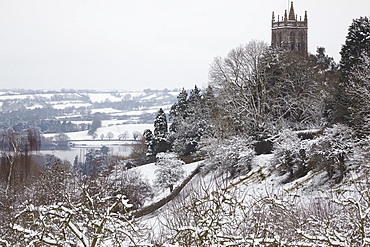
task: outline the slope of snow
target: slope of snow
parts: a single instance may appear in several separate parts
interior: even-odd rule
[[[154,186],[154,181],[156,177],[155,172],[155,171],[157,168],[156,164],[155,163],[152,163],[145,165],[134,168],[132,168],[140,172],[143,176],[143,177],[149,181],[150,185]],[[184,176],[186,177],[191,174],[192,170],[193,171],[199,166],[200,162],[196,162],[192,163],[183,165],[183,170],[184,168],[185,172]]]
[[[133,169],[137,171],[141,174],[142,174],[143,178],[148,181],[151,186],[155,188],[155,184],[154,182],[156,178],[156,176],[155,172],[158,168],[156,164],[155,163],[151,163],[146,165],[145,165],[134,168]],[[165,197],[170,193],[169,189],[156,189],[155,197],[151,200],[146,201],[145,205],[149,205],[154,202],[158,201]],[[195,163],[185,164],[181,167],[185,170],[184,179],[188,176],[198,167],[201,162],[193,162]],[[173,187],[175,187],[182,183],[182,181],[180,181]]]

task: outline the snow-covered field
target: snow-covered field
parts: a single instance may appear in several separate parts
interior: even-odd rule
[[[79,107],[90,108],[92,105],[90,103],[76,102],[64,102],[62,103],[58,101],[59,102],[52,102],[52,106],[54,109],[58,109],[60,110],[72,107],[79,108]]]
[[[162,105],[160,106],[156,106],[150,107],[146,109],[141,110],[127,111],[115,112],[110,115],[113,116],[138,116],[144,114],[152,114],[158,112],[158,111],[161,107],[165,113],[169,115],[170,109],[172,105]],[[101,113],[100,109],[96,109],[96,111],[100,111]]]
[[[113,135],[113,139],[118,139],[120,134],[127,132],[127,139],[133,139],[132,133],[136,131],[142,134],[145,129],[149,129],[153,130],[154,127],[153,124],[122,124],[123,121],[115,120],[110,121],[102,121],[102,127],[97,129],[96,134],[97,132],[97,140],[101,139],[101,135],[105,135],[104,136],[103,140],[107,140],[106,136],[110,131]],[[77,132],[71,132],[65,134],[72,140],[76,140],[80,141],[85,140],[92,140],[92,136],[88,135],[88,131],[79,131]],[[51,134],[45,134],[44,137],[52,137],[57,135],[53,133]],[[81,121],[74,121],[74,123],[81,123]],[[92,123],[88,122],[84,121],[86,123]]]
[[[140,96],[145,95],[144,92],[132,92],[126,91],[128,92],[123,92],[119,93],[119,97],[115,96],[111,93],[98,92],[94,93],[65,93],[61,92],[49,93],[24,94],[23,94],[16,92],[1,92],[0,97],[0,101],[8,100],[27,99],[43,98],[51,100],[53,96],[58,95],[76,95],[76,97],[81,96],[88,96],[91,100],[93,102],[99,102],[97,103],[103,102],[108,100],[112,102],[116,102],[122,100],[126,94],[130,94],[132,98],[133,97],[137,97]]]
[[[7,95],[5,94],[10,92],[3,92],[2,96],[1,94],[0,97],[0,101],[11,100],[16,100],[25,99],[30,98],[28,99],[33,99],[37,97],[41,97],[46,98],[50,100],[51,98],[54,94],[26,94],[14,93],[10,95]]]
[[[99,148],[103,146],[106,146],[110,148],[110,153],[115,155],[126,156],[130,154],[133,141],[133,133],[137,132],[141,134],[143,133],[145,129],[149,129],[153,130],[154,126],[151,124],[117,124],[122,121],[113,120],[111,121],[103,121],[103,127],[97,129],[97,138],[93,141],[91,136],[87,134],[87,131],[71,132],[66,134],[71,140],[69,145],[72,146],[67,150],[42,150],[41,153],[46,154],[51,154],[56,156],[63,160],[66,160],[73,163],[75,157],[78,156],[81,162],[88,149],[95,148]],[[126,140],[118,140],[120,134],[126,135]],[[113,134],[112,140],[108,140],[107,136],[108,132]],[[44,137],[52,137],[57,134],[45,134]]]
[[[98,149],[103,146],[107,146],[110,150],[109,153],[113,155],[117,155],[125,157],[129,156],[131,152],[132,145],[129,145],[130,142],[126,141],[122,141],[118,143],[114,141],[108,143],[103,141],[84,141],[80,142],[77,142],[75,147],[72,147],[67,150],[41,150],[40,153],[43,154],[48,154],[56,156],[62,160],[66,160],[72,164],[73,164],[75,158],[77,155],[80,162],[84,162],[85,156],[89,149]]]

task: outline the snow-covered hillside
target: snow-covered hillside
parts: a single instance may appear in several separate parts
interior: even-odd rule
[[[157,174],[155,173],[158,168],[158,166],[154,163],[153,163],[145,165],[134,168],[132,169],[137,171],[142,175],[144,179],[148,181],[150,185],[154,187]],[[148,201],[147,200],[145,205],[148,205],[157,201],[163,198],[169,194],[171,192],[167,189],[159,189],[156,194],[155,197]],[[186,164],[181,167],[185,170],[184,176],[185,178],[191,174],[200,164],[202,162],[193,162],[195,163]],[[179,181],[173,186],[178,186],[183,181]]]
[[[84,121],[91,120],[91,116],[100,112],[105,120],[112,120],[116,119],[123,120],[129,123],[148,123],[153,121],[155,113],[161,108],[168,113],[170,108],[176,101],[179,90],[155,90],[145,89],[147,90],[135,92],[125,91],[100,92],[84,90],[38,91],[25,90],[13,91],[0,91],[0,109],[4,119],[13,118],[18,122],[21,117],[23,122],[27,121],[35,123],[34,116],[42,116],[42,120],[47,120],[56,119],[62,121]],[[6,122],[0,121],[0,124],[6,125]]]
[[[310,172],[306,175],[290,183],[285,183],[286,176],[279,175],[272,162],[274,158],[274,154],[254,156],[251,165],[251,169],[246,175],[230,180],[225,177],[220,177],[213,172],[198,175],[183,191],[179,197],[154,214],[144,217],[140,223],[148,228],[147,234],[151,234],[152,238],[166,246],[178,246],[174,243],[185,243],[189,246],[325,246],[366,246],[370,245],[369,230],[369,221],[370,195],[364,184],[356,179],[358,173],[346,177],[343,183],[335,185],[327,182],[327,175],[325,171],[319,172]]]

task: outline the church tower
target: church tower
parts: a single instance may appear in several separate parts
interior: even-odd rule
[[[271,47],[277,47],[282,48],[289,51],[297,52],[307,54],[308,50],[308,44],[307,40],[308,26],[307,11],[305,11],[304,20],[300,17],[299,21],[294,11],[293,1],[291,3],[289,13],[285,9],[285,13],[282,17],[278,16],[276,21],[274,11],[272,14],[272,32]]]

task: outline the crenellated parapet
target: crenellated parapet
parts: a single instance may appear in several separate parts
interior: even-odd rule
[[[294,10],[293,2],[291,2],[291,6],[289,12],[286,10],[283,16],[280,17],[279,14],[275,19],[275,12],[272,13],[272,35],[271,44],[273,47],[277,47],[285,49],[291,51],[298,52],[307,53],[307,41],[308,23],[307,12],[306,10],[302,21],[302,17],[298,18]]]

